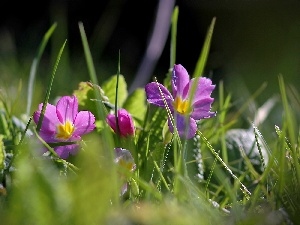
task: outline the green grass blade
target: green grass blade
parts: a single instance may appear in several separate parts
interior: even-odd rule
[[[251,193],[247,188],[239,179],[232,171],[228,166],[229,165],[225,164],[221,157],[218,154],[202,133],[202,132],[198,130],[197,133],[200,137],[204,143],[209,149],[211,152],[216,158],[224,167],[231,176],[233,178],[241,185],[241,190],[245,195],[246,198],[249,198],[251,195]]]
[[[118,136],[120,134],[120,130],[118,118],[118,91],[119,85],[120,69],[120,51],[119,53],[119,60],[118,65],[117,78],[115,90],[115,116],[116,122],[117,132]]]
[[[42,111],[37,125],[37,132],[39,132],[41,127],[45,112],[47,104],[49,100],[51,90],[53,82],[57,69],[62,53],[67,41],[65,41],[62,47],[59,52],[52,74],[48,87],[46,94],[45,99],[43,103]]]
[[[219,84],[219,109],[221,113],[219,117],[219,121],[221,128],[220,126],[221,134],[221,138],[222,154],[222,158],[227,165],[228,163],[228,157],[226,145],[225,134],[224,124],[225,120],[226,110],[225,110],[228,105],[224,105],[226,104],[224,98],[224,86],[222,80]],[[229,103],[229,100],[228,101]]]
[[[176,52],[177,34],[177,28],[178,18],[179,10],[177,6],[174,9],[172,17],[171,35],[171,39],[170,54],[170,67],[168,68],[172,68],[176,61]]]
[[[83,24],[80,21],[79,26],[80,32],[83,46],[87,64],[88,69],[90,78],[93,84],[95,84],[99,86],[93,61],[91,53],[89,47]],[[95,96],[97,100],[98,101],[95,101],[98,116],[101,120],[105,120],[106,115],[104,103],[101,100],[101,96],[99,92],[95,89],[94,90]],[[113,146],[113,141],[112,137],[107,134],[110,132],[104,132],[105,138],[107,141],[106,143],[109,145],[105,146],[108,150],[109,149]]]
[[[119,203],[119,192],[117,182],[118,184],[117,175],[117,171],[115,166],[111,166],[111,164],[114,160],[115,156],[114,147],[114,143],[112,135],[107,124],[105,125],[102,133],[103,135],[103,140],[105,140],[100,148],[106,150],[102,152],[106,155],[103,157],[107,158],[107,165],[102,166],[110,166],[109,173],[106,175],[111,176],[111,183],[113,188],[112,195],[112,201],[115,205]],[[88,69],[91,81],[95,84],[99,86],[91,53],[89,47],[83,24],[80,21],[79,28],[82,42],[86,59]],[[98,118],[103,121],[105,121],[106,115],[105,106],[101,100],[101,96],[99,92],[94,88],[94,93],[97,101],[95,101]]]
[[[213,18],[207,33],[205,40],[204,45],[201,52],[200,56],[197,62],[195,70],[193,76],[194,77],[202,76],[205,66],[208,56],[210,48],[211,42],[212,37],[215,24],[216,19],[215,17]]]
[[[282,100],[284,111],[284,126],[283,130],[287,130],[285,132],[289,138],[290,148],[290,149],[294,167],[295,166],[296,176],[299,186],[300,184],[300,165],[298,161],[298,154],[297,149],[293,146],[296,146],[297,139],[295,123],[296,119],[292,111],[291,112],[291,107],[288,101],[286,93],[284,80],[282,75],[280,75],[279,78],[280,93],[281,93]]]

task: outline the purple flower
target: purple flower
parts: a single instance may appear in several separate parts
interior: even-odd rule
[[[135,132],[134,123],[131,115],[124,109],[119,109],[117,112],[118,124],[116,121],[116,116],[113,114],[108,114],[106,118],[106,120],[109,125],[114,131],[115,133],[120,134],[121,137],[133,136]]]
[[[75,95],[71,96],[64,96],[60,98],[55,106],[51,104],[47,103],[46,109],[42,123],[41,128],[39,133],[43,140],[49,144],[53,143],[62,142],[73,142],[81,140],[81,136],[90,132],[94,130],[95,126],[94,124],[95,120],[94,116],[91,112],[87,111],[82,111],[78,112],[78,101]],[[79,148],[79,144],[69,144],[71,145],[66,145],[54,147],[54,149],[58,156],[64,159],[68,158],[69,154],[76,154]],[[34,122],[38,124],[43,104],[41,103],[38,110],[34,112],[33,117]]]
[[[136,166],[134,162],[134,159],[131,154],[130,151],[122,148],[115,148],[115,163],[116,163],[123,168],[128,170],[131,172],[133,172],[136,168]],[[122,187],[121,194],[122,196],[127,190],[127,182],[125,182]],[[123,176],[121,176],[121,179],[125,179],[125,177]]]
[[[157,106],[165,108],[166,107],[162,96],[163,95],[169,108],[174,118],[179,135],[188,139],[194,137],[197,129],[196,121],[201,119],[213,117],[216,113],[210,111],[212,102],[215,100],[210,96],[215,87],[210,79],[203,77],[190,79],[187,70],[181,65],[179,64],[174,66],[172,73],[172,95],[165,86],[156,82],[152,82],[146,85],[145,88],[148,102]],[[173,133],[174,129],[169,117],[168,122],[170,131]],[[193,87],[195,90],[192,92]],[[193,93],[193,96],[189,96]],[[193,83],[197,82],[197,84]]]

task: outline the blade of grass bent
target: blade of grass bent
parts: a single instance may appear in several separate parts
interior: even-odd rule
[[[26,115],[29,115],[30,113],[31,106],[34,87],[34,83],[36,75],[37,68],[42,55],[47,44],[49,40],[57,25],[55,22],[45,34],[41,43],[39,47],[37,55],[34,59],[30,69],[30,72],[28,84],[27,98]]]

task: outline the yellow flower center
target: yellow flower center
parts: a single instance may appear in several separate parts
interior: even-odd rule
[[[175,110],[179,113],[182,114],[188,114],[190,111],[190,106],[189,101],[184,100],[184,101],[179,97],[177,96],[174,102],[174,106],[173,104]]]
[[[134,163],[132,162],[125,161],[124,159],[120,159],[118,163],[119,163],[119,165],[126,169],[129,169],[127,170],[132,171],[134,166]]]
[[[69,121],[66,121],[65,124],[61,124],[57,126],[57,131],[56,138],[60,139],[67,140],[71,137],[75,129],[74,125]]]

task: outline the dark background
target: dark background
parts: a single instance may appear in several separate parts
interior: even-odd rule
[[[36,53],[43,36],[53,23],[57,21],[57,27],[43,57],[39,73],[41,79],[48,77],[59,49],[67,38],[67,48],[64,54],[65,59],[61,63],[60,73],[65,75],[61,75],[57,82],[57,88],[62,95],[65,90],[76,88],[76,80],[88,80],[86,65],[78,25],[78,21],[83,23],[90,45],[100,82],[117,72],[119,50],[121,54],[121,72],[126,78],[129,85],[135,76],[145,52],[155,19],[158,1],[118,0],[92,1],[70,0],[68,1],[44,1],[36,2],[24,1],[18,2],[2,1],[2,10],[0,22],[0,54],[3,64],[7,58],[12,57],[25,68],[20,77],[28,76],[30,64]],[[287,83],[299,84],[300,60],[300,0],[294,0],[208,0],[183,0],[175,2],[179,9],[177,45],[177,58],[176,63],[180,63],[192,74],[201,50],[207,29],[213,17],[217,18],[213,36],[211,50],[204,75],[210,76],[215,83],[224,80],[226,89],[232,92],[237,96],[246,90],[251,93],[258,89],[265,81],[268,85],[262,94],[266,99],[278,90],[278,75],[282,73]],[[152,72],[151,81],[153,76],[162,79],[169,68],[170,54],[170,43],[168,38],[165,47]]]

